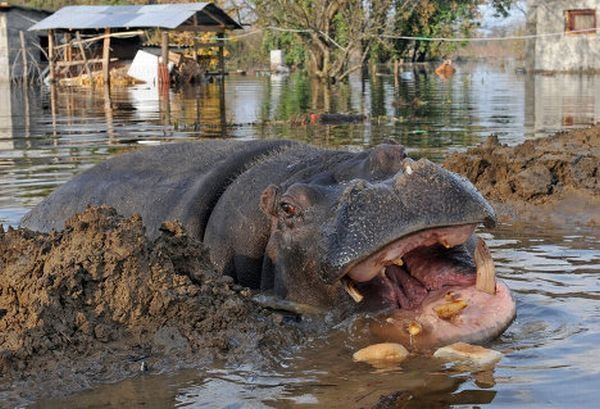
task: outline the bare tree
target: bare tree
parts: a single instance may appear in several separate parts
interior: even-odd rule
[[[352,0],[258,0],[253,2],[261,24],[276,30],[286,30],[295,32],[299,40],[303,43],[307,53],[307,68],[311,74],[326,82],[332,82],[343,80],[352,72],[361,67],[368,55],[369,50],[378,33],[384,30],[387,15],[393,2],[392,0],[374,0],[370,1]]]

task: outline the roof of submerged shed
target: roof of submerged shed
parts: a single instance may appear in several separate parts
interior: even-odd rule
[[[107,28],[154,28],[175,29],[196,15],[197,26],[208,26],[221,27],[229,29],[239,29],[243,28],[224,11],[212,3],[189,3],[181,4],[166,4],[135,6],[65,6],[50,16],[33,25],[29,30],[63,29],[68,30],[97,30]]]

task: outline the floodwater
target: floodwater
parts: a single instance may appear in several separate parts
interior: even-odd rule
[[[217,83],[174,91],[160,97],[156,89],[140,86],[105,93],[79,89],[58,90],[13,88],[12,92],[0,87],[0,223],[17,225],[23,214],[70,177],[117,153],[151,144],[218,137],[246,139],[283,137],[326,146],[365,147],[391,138],[405,144],[413,156],[440,160],[446,153],[475,145],[489,134],[496,134],[503,143],[514,144],[561,129],[598,123],[600,116],[600,76],[528,76],[516,73],[513,66],[478,65],[460,66],[456,75],[446,81],[435,76],[429,68],[405,69],[397,85],[391,77],[380,76],[364,82],[357,78],[328,92],[298,75],[283,78],[231,76],[222,89]],[[397,369],[381,372],[351,361],[351,354],[361,345],[352,325],[336,328],[326,337],[313,340],[309,348],[292,352],[273,368],[220,367],[156,376],[145,375],[114,385],[100,386],[67,399],[38,402],[40,408],[142,407],[147,408],[178,407],[372,407],[377,404],[406,408],[491,406],[544,408],[597,407],[600,384],[600,231],[589,227],[558,227],[521,223],[517,225],[504,224],[483,233],[493,253],[499,275],[513,289],[519,312],[511,328],[489,346],[506,354],[494,371],[475,373],[459,371],[423,357],[413,357]],[[305,114],[324,111],[366,113],[370,120],[359,124],[329,126],[302,124]]]

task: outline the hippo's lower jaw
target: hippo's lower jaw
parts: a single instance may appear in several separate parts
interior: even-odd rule
[[[351,296],[367,310],[387,310],[384,314],[376,319],[371,328],[374,333],[384,339],[397,341],[417,349],[427,349],[459,341],[478,343],[487,341],[498,336],[511,324],[516,312],[516,307],[509,290],[503,283],[496,282],[494,295],[480,290],[482,282],[478,283],[477,269],[467,242],[473,235],[476,224],[467,224],[427,229],[401,238],[385,246],[367,258],[351,266],[342,278],[344,285]]]

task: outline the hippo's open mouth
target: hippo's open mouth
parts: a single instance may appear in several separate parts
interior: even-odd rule
[[[477,243],[468,241],[473,237],[476,223],[427,229],[405,236],[386,245],[368,257],[349,267],[342,279],[345,289],[355,301],[364,305],[369,310],[386,309],[386,313],[371,328],[385,339],[421,344],[424,348],[458,341],[481,342],[497,336],[505,330],[515,316],[515,304],[507,287],[502,282],[496,282],[492,259],[482,239]]]

